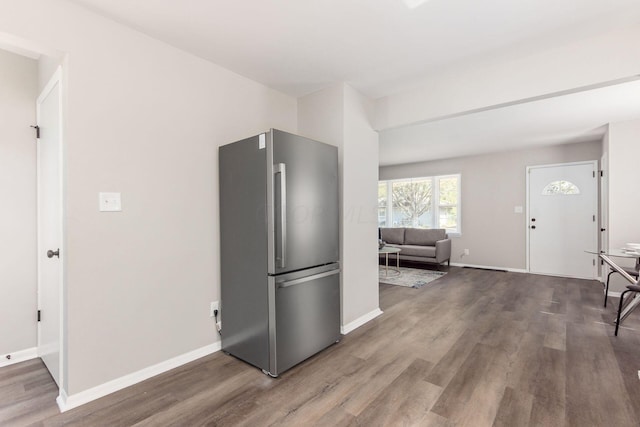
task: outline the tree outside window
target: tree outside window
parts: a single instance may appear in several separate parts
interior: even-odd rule
[[[425,228],[424,220],[423,216],[431,211],[432,203],[432,182],[428,180],[420,181],[398,182],[392,183],[392,202],[394,210],[394,221],[397,217],[398,226]]]

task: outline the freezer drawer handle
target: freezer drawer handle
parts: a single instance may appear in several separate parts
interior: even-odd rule
[[[286,186],[286,166],[283,162],[275,165],[274,170],[275,174],[280,174],[280,205],[279,209],[280,229],[280,242],[277,244],[280,250],[278,259],[280,268],[286,268],[286,248],[287,232],[286,211],[287,207]]]
[[[339,269],[334,270],[302,278],[284,282],[278,284],[277,288],[284,288],[300,284],[311,281],[330,276],[335,275],[340,273]]]

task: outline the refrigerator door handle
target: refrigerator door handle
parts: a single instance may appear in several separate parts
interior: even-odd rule
[[[280,252],[276,254],[280,269],[286,267],[286,253],[287,229],[286,212],[287,208],[286,185],[286,165],[283,163],[279,163],[274,166],[274,174],[280,174],[280,198],[279,215],[280,225],[279,242],[275,242]]]
[[[300,284],[311,281],[330,276],[335,275],[340,273],[340,269],[330,271],[321,273],[314,275],[301,278],[293,280],[277,283],[277,288],[284,288]]]

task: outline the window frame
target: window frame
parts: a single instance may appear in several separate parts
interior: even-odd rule
[[[462,234],[462,212],[461,205],[462,183],[462,173],[454,173],[456,174],[436,175],[432,176],[379,180],[378,185],[385,182],[387,189],[387,193],[385,223],[385,227],[392,228],[400,228],[393,226],[393,202],[392,198],[393,192],[392,188],[394,183],[403,182],[422,181],[431,180],[432,192],[433,196],[431,202],[432,221],[431,228],[440,228],[440,208],[457,207],[457,222],[455,231],[447,231],[448,236],[453,237],[460,237]],[[456,178],[457,182],[457,193],[456,204],[445,204],[440,202],[440,179]],[[380,217],[378,214],[378,224],[380,228]],[[381,208],[378,206],[378,213]]]

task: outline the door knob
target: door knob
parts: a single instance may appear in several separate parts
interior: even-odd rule
[[[531,229],[535,229],[536,227],[537,226],[533,225],[532,224]]]
[[[59,248],[54,251],[52,250],[48,250],[47,253],[47,257],[49,258],[53,258],[55,256],[59,258]]]

